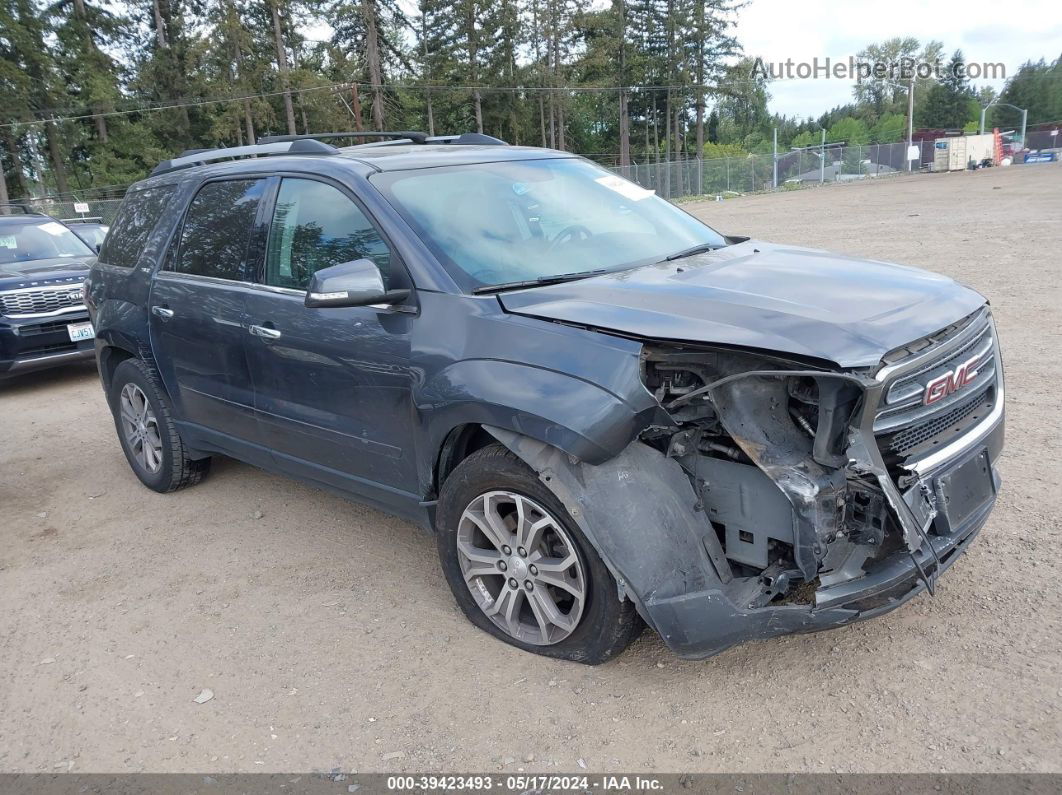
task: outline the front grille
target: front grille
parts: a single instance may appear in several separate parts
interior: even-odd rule
[[[998,362],[995,332],[990,313],[985,309],[935,334],[904,347],[886,357],[885,382],[882,392],[882,402],[875,417],[874,428],[880,448],[886,457],[921,455],[960,436],[992,409],[997,398]],[[968,382],[927,405],[925,401],[927,385],[946,378],[968,363],[971,372],[977,372]]]
[[[942,414],[938,414],[923,422],[908,426],[891,435],[884,441],[889,451],[897,455],[906,456],[920,447],[930,447],[944,444],[952,437],[960,436],[972,424],[989,412],[992,407],[992,396],[987,391]]]
[[[24,326],[20,328],[18,332],[20,336],[25,337],[62,332],[66,332],[68,321],[62,321],[36,324],[31,326]]]
[[[10,316],[37,315],[73,307],[83,306],[82,286],[79,282],[36,288],[29,288],[0,292],[0,313]]]

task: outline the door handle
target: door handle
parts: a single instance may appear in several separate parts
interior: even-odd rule
[[[282,336],[280,331],[276,329],[258,325],[252,325],[247,328],[250,334],[269,340],[273,340],[278,339]]]
[[[160,318],[164,321],[171,319],[176,314],[173,310],[163,306],[156,305],[151,308],[152,313]]]

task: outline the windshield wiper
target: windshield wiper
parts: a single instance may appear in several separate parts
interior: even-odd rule
[[[682,250],[666,257],[665,261],[671,261],[683,258],[704,252],[716,250],[724,246],[717,244],[702,243]]]
[[[582,279],[606,273],[607,269],[598,269],[539,277],[535,279],[481,286],[471,290],[475,294],[495,293],[508,290],[534,287],[560,283]]]

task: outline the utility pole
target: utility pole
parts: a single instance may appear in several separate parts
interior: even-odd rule
[[[910,172],[913,170],[912,163],[910,156],[910,150],[913,145],[913,122],[915,77],[912,73],[908,89],[908,122],[907,171]]]
[[[820,184],[824,184],[825,156],[826,131],[823,127],[822,132],[820,155]]]
[[[773,127],[773,189],[777,191],[778,183],[778,162],[777,139],[777,127]]]
[[[986,111],[997,104],[1021,111],[1022,115],[1021,130],[1021,141],[1023,148],[1025,145],[1025,138],[1026,134],[1028,110],[1020,108],[1009,103],[1001,102],[997,97],[981,109],[979,128],[980,134],[984,134],[986,121]]]

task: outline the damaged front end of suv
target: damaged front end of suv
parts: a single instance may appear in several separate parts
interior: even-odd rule
[[[890,352],[876,367],[843,369],[804,359],[701,344],[644,342],[641,359],[643,382],[663,411],[621,454],[598,466],[585,465],[549,446],[508,431],[493,428],[495,435],[529,463],[561,499],[615,574],[622,596],[633,599],[642,614],[678,655],[695,658],[709,656],[747,639],[825,629],[888,612],[926,589],[932,594],[937,578],[971,542],[990,512],[1000,480],[994,466],[1003,437],[1003,382],[999,351],[990,311],[986,306],[951,327]]]

